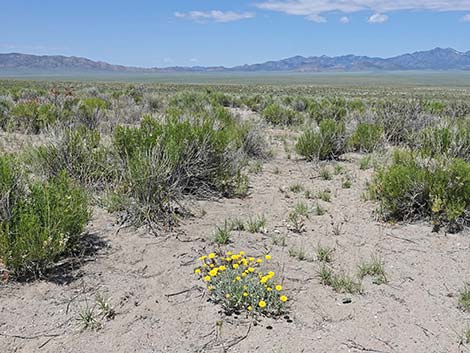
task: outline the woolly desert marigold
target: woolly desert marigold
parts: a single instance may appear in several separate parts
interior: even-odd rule
[[[288,300],[287,296],[283,295],[281,297],[280,295],[280,299],[282,302],[286,302]]]
[[[211,277],[209,276],[205,276],[204,279],[204,281],[208,282],[211,281]]]
[[[209,259],[213,259],[217,256],[216,255],[215,253],[211,253],[208,255]]]
[[[277,291],[280,291],[284,288],[280,285],[276,285],[275,288]]]
[[[214,270],[213,268],[210,272],[209,270],[209,275],[214,277],[215,276],[217,275],[218,271],[215,267]]]
[[[202,271],[198,268],[196,268],[194,271],[194,273],[198,274]]]
[[[239,266],[239,264],[236,264],[236,263],[231,266],[235,269],[237,269]]]
[[[267,305],[265,301],[261,300],[258,304],[260,308],[263,308],[267,306],[265,305]]]
[[[268,260],[270,260],[272,258],[271,255],[265,255],[265,259]]]

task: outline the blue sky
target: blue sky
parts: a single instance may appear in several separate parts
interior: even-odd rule
[[[411,51],[431,49],[438,46],[470,51],[470,0],[303,0],[120,0],[82,0],[78,1],[56,0],[0,0],[0,52],[76,55],[118,64],[141,66],[210,65],[229,66],[275,60],[296,55],[335,55],[352,54],[387,57]]]

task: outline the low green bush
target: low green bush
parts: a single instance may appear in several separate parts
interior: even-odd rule
[[[458,229],[470,220],[470,163],[458,158],[450,159],[445,158],[431,159],[422,159],[412,152],[398,150],[394,152],[392,164],[378,170],[370,186],[371,195],[380,201],[382,212],[386,218],[394,220],[404,220],[431,219],[435,225],[448,224],[451,229]]]
[[[184,208],[180,203],[185,196],[203,198],[220,195],[225,196],[235,195],[245,181],[241,170],[243,163],[241,153],[247,130],[238,124],[228,115],[220,114],[190,118],[183,118],[169,115],[160,121],[146,116],[139,127],[117,127],[113,139],[113,145],[120,160],[123,182],[122,189],[127,191],[128,196],[133,201],[126,213],[127,220],[136,225],[150,225],[155,224],[174,225],[176,212],[184,213]]]
[[[85,225],[90,217],[90,212],[88,208],[88,199],[83,190],[73,185],[70,179],[63,173],[45,182],[28,182],[21,175],[18,167],[14,158],[10,156],[1,156],[0,161],[0,200],[2,200],[0,218],[0,260],[14,275],[18,276],[34,274],[39,275],[55,263],[64,255],[75,249],[78,244]]]
[[[24,131],[36,134],[40,133],[45,128],[55,123],[59,117],[59,113],[53,105],[49,104],[40,104],[32,100],[31,102],[21,103],[14,106],[11,110],[11,118],[9,124],[12,129]]]
[[[419,149],[424,156],[432,157],[443,156],[447,158],[451,158],[458,157],[470,161],[470,120],[447,124],[442,127],[434,127],[426,128],[415,136],[411,141],[411,146],[415,149]]]
[[[296,144],[296,150],[301,156],[305,157],[309,161],[317,159],[321,160],[334,159],[346,151],[345,122],[338,122],[332,119],[323,119],[319,125],[319,131],[309,130],[305,131],[299,138]]]
[[[52,177],[57,176],[64,171],[71,177],[84,186],[98,188],[102,189],[106,183],[113,180],[118,174],[110,160],[109,151],[100,144],[100,136],[99,132],[90,130],[82,126],[75,129],[66,129],[58,133],[55,140],[33,151],[33,161],[42,174],[48,177]]]
[[[383,128],[379,125],[367,123],[359,123],[356,128],[356,129],[350,138],[349,143],[353,150],[358,151],[370,153],[378,147],[383,137]]]
[[[295,124],[300,123],[302,119],[296,111],[282,107],[282,106],[276,103],[271,103],[261,111],[261,117],[268,122],[274,125],[282,125],[287,126]]]

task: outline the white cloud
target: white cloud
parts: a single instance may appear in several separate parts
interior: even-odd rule
[[[340,18],[339,21],[340,23],[344,24],[348,24],[350,21],[349,17],[345,16],[344,16]]]
[[[388,20],[388,16],[383,14],[377,13],[375,14],[374,14],[368,18],[368,22],[373,24],[382,23],[386,22]]]
[[[194,64],[197,63],[198,63],[198,59],[196,58],[191,58],[189,61]]]
[[[213,10],[211,11],[192,11],[185,13],[175,12],[175,17],[183,19],[191,20],[200,23],[206,23],[211,21],[215,22],[224,23],[242,20],[251,18],[255,17],[255,13],[245,12],[241,13],[230,11],[225,12],[217,10]]]
[[[262,0],[262,2],[257,3],[256,6],[261,9],[280,12],[292,15],[304,16],[309,19],[313,16],[321,16],[330,12],[338,12],[347,14],[362,11],[371,11],[375,14],[371,18],[378,14],[383,14],[388,12],[399,11],[465,11],[470,10],[470,0],[349,0]]]
[[[317,14],[311,14],[313,15],[308,15],[306,18],[311,21],[313,22],[320,23],[325,23],[327,22],[326,18]]]
[[[465,15],[461,18],[462,23],[463,22],[470,22],[470,14],[467,14]]]

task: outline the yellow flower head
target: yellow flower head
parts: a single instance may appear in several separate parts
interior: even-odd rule
[[[236,278],[236,281],[240,281],[241,279],[240,275],[239,277],[238,275]]]
[[[214,286],[213,285],[209,285],[207,289],[210,291],[214,289]]]
[[[204,279],[204,281],[209,282],[211,279],[211,277],[209,276],[205,276]]]
[[[230,251],[229,250],[226,254],[227,256],[231,256],[233,253]]]
[[[248,312],[249,311],[252,311],[253,309],[251,305],[247,307]]]
[[[249,272],[253,273],[255,270],[254,268],[250,267],[248,269]]]
[[[260,282],[264,284],[265,283],[269,280],[269,277],[265,276],[261,278]]]
[[[272,291],[272,288],[271,287],[267,287],[266,290],[268,291]]]
[[[280,291],[284,288],[280,285],[276,285],[275,288],[277,291]]]
[[[268,276],[271,278],[274,277],[275,273],[273,271],[269,271],[271,272],[268,272]]]
[[[271,255],[266,255],[265,258],[266,260],[270,260],[272,258]]]
[[[240,251],[239,253],[241,256],[245,255],[245,252],[244,251]]]
[[[202,255],[204,256],[199,257],[199,260],[203,261],[204,260],[208,257],[206,255]]]
[[[265,301],[261,300],[258,304],[260,308],[265,308],[266,306],[267,305]]]
[[[248,295],[247,291],[246,293],[245,291],[243,294],[244,297],[247,297]]]
[[[254,257],[250,257],[249,260],[250,262],[254,262],[255,260],[255,258]]]
[[[216,256],[216,254],[214,253],[210,253],[208,256],[209,259],[214,259]]]
[[[227,268],[223,265],[219,267],[220,272],[221,271],[225,271],[226,269]]]
[[[202,266],[203,268],[207,268],[208,266],[208,265],[204,263]]]
[[[280,295],[280,299],[282,302],[286,302],[288,300],[287,296],[283,295],[281,297]]]
[[[194,273],[198,274],[202,271],[198,268],[196,268],[194,271]]]
[[[219,270],[215,268],[213,269],[210,271],[209,270],[209,275],[215,277],[213,276],[217,276],[218,271]]]
[[[258,263],[262,263],[264,261],[260,258],[259,258],[255,261]]]
[[[240,275],[243,277],[247,276],[248,275],[244,272]]]
[[[228,300],[231,296],[228,292],[225,296]]]
[[[239,265],[235,263],[235,264],[232,265],[233,268],[236,269],[240,266]]]
[[[210,265],[210,268],[214,268],[215,266],[212,262]]]

